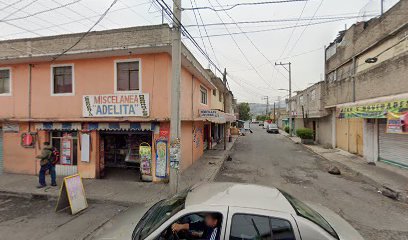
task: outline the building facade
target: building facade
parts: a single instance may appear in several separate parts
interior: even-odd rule
[[[324,145],[331,145],[331,130],[331,123],[332,119],[329,113],[325,107],[325,96],[326,84],[323,80],[301,91],[298,91],[296,95],[292,99],[293,112],[294,122],[294,129],[305,128],[309,128],[313,130],[314,134],[314,142]]]
[[[407,153],[408,145],[407,125],[408,109],[408,20],[406,16],[408,9],[408,0],[402,0],[381,16],[365,22],[358,22],[345,31],[340,32],[338,37],[326,49],[326,60],[325,64],[326,78],[326,88],[325,107],[335,119],[332,125],[333,146],[338,147],[347,151],[364,156],[370,163],[378,160],[404,167],[408,167],[408,157]]]
[[[169,150],[171,87],[171,31],[168,25],[159,25],[111,30],[90,33],[68,52],[60,54],[81,37],[83,33],[29,39],[9,40],[0,42],[0,124],[0,165],[6,173],[35,174],[39,171],[39,161],[35,157],[41,151],[44,142],[48,141],[60,150],[61,158],[57,168],[57,175],[63,176],[79,173],[86,178],[100,178],[129,173],[149,181],[167,181],[169,168]],[[181,94],[181,157],[180,170],[186,169],[203,154],[211,123],[200,116],[200,111],[212,109],[212,91],[216,88],[207,72],[184,45],[182,51]]]

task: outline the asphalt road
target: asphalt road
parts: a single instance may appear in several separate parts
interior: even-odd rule
[[[68,212],[55,213],[55,201],[50,201],[38,199],[30,199],[0,195],[0,240],[63,240],[82,239],[95,230],[115,215],[127,208],[117,205],[111,204],[89,204],[89,208],[73,216]]]
[[[336,212],[350,223],[368,240],[408,240],[408,205],[392,200],[378,193],[376,188],[371,185],[368,180],[348,169],[340,168],[343,175],[337,176],[328,174],[327,170],[330,165],[327,161],[312,153],[299,144],[295,144],[288,138],[279,134],[269,134],[260,127],[252,125],[253,132],[239,138],[235,144],[232,155],[232,161],[225,162],[224,166],[217,178],[216,181],[227,181],[252,183],[277,187],[302,200],[321,204]]]

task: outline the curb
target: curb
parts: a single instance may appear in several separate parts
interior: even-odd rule
[[[211,178],[208,179],[208,182],[213,182],[214,180],[219,174],[226,160],[229,158],[236,141],[238,140],[238,136],[234,141],[230,148],[231,149],[226,150],[225,154],[224,152],[224,156],[222,160],[221,162],[220,160],[220,164],[219,166],[214,172],[214,173]]]
[[[14,197],[18,197],[28,199],[46,200],[47,201],[55,202],[58,200],[58,196],[50,195],[51,194],[33,193],[9,192],[10,191],[0,191],[0,195],[5,196]],[[104,199],[99,199],[92,197],[88,197],[86,198],[88,203],[101,204],[107,204],[105,203],[113,204],[126,207],[129,207],[136,204],[144,204],[150,201],[142,202],[138,202],[120,201]]]
[[[405,194],[405,193],[398,190],[392,189],[392,187],[386,186],[383,184],[375,180],[369,176],[349,167],[349,166],[341,162],[331,160],[324,156],[320,153],[316,152],[311,148],[306,145],[301,143],[302,142],[296,142],[289,137],[288,135],[282,134],[280,134],[286,137],[293,142],[293,143],[302,145],[308,151],[317,155],[321,158],[331,163],[334,163],[342,166],[342,167],[347,169],[363,177],[367,180],[369,180],[374,187],[376,187],[379,192],[384,196],[389,197],[382,193],[388,190],[389,190],[393,192],[396,196],[396,198],[394,198],[388,197],[390,198],[397,201],[408,204],[408,194]]]

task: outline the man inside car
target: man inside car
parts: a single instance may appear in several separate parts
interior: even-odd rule
[[[176,234],[181,231],[192,231],[192,235],[194,239],[213,240],[220,240],[220,229],[222,218],[221,213],[207,213],[205,216],[204,221],[195,222],[191,223],[187,223],[183,224],[175,223],[172,226],[172,231]]]

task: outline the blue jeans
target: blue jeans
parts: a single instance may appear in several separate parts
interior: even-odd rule
[[[56,175],[55,166],[50,163],[41,166],[39,174],[39,184],[43,186],[46,186],[45,177],[46,171],[49,170],[51,177],[51,183],[52,185],[56,185]]]

